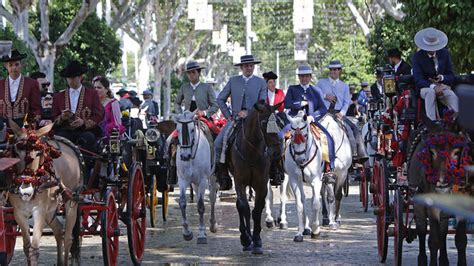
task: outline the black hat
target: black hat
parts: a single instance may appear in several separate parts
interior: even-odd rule
[[[266,81],[270,80],[274,80],[278,79],[278,76],[272,71],[264,73],[263,72],[263,77]]]
[[[8,62],[19,61],[27,57],[27,55],[25,54],[21,54],[18,50],[14,49],[11,51],[11,55],[10,57],[6,56],[3,56],[0,60],[2,62]]]
[[[142,103],[142,101],[137,97],[133,96],[129,98],[133,105],[136,106],[140,106]]]
[[[88,67],[87,66],[82,64],[75,60],[70,62],[69,63],[64,69],[60,71],[60,76],[66,78],[75,77],[80,76],[88,71]]]
[[[384,72],[384,71],[383,67],[379,67],[381,66],[377,67],[376,66],[375,73],[377,77],[379,77],[383,76]]]
[[[256,58],[252,55],[243,55],[245,56],[241,56],[240,61],[241,59],[241,62],[236,64],[233,65],[235,66],[239,66],[245,64],[257,64],[261,63],[261,61],[254,59]]]
[[[118,95],[122,95],[128,93],[128,91],[126,89],[122,88],[117,92],[115,93]]]
[[[394,48],[387,51],[387,56],[390,57],[396,57],[401,58],[401,53],[399,49],[398,48]]]
[[[194,70],[204,69],[204,67],[200,66],[198,62],[192,60],[190,61],[186,64],[185,72],[186,70],[186,72]]]
[[[136,91],[132,90],[128,91],[128,92],[131,97],[136,97],[138,95]]]

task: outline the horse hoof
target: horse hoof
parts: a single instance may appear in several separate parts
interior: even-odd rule
[[[184,240],[189,241],[193,239],[193,234],[191,231],[188,235],[184,234],[183,235]]]
[[[253,247],[253,245],[251,244],[247,246],[245,246],[243,247],[243,251],[252,251]]]
[[[207,244],[207,238],[205,237],[198,237],[197,240],[197,244]]]
[[[328,226],[329,224],[329,219],[327,218],[323,218],[322,221],[322,226]]]
[[[266,221],[266,224],[267,228],[273,228],[274,224],[274,222],[272,221]]]
[[[286,230],[287,228],[288,230],[288,224],[286,223],[280,223],[280,229]]]
[[[311,235],[311,229],[305,228],[303,232],[303,235]]]
[[[210,231],[213,233],[217,233],[217,225],[211,225],[210,227]]]
[[[336,223],[332,224],[330,224],[329,227],[330,230],[338,230],[339,229],[339,225]]]
[[[341,220],[339,219],[335,221],[337,222],[336,223],[340,226],[341,224]]]
[[[298,235],[294,237],[294,242],[303,242],[303,236],[302,235]]]
[[[253,247],[252,252],[252,254],[256,255],[260,255],[263,254],[263,247]]]
[[[311,234],[311,238],[314,239],[319,238],[320,234],[320,232],[316,233],[316,234],[312,232]]]

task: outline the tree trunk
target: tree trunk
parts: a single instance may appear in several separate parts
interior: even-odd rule
[[[376,0],[376,1],[387,13],[389,15],[398,21],[403,21],[403,20],[406,15],[403,11],[400,10],[393,6],[392,5],[389,0]]]
[[[165,71],[166,85],[164,93],[164,119],[167,120],[170,118],[170,104],[171,98],[170,100],[171,92],[171,66],[169,62],[166,63]]]
[[[355,19],[356,19],[356,23],[359,25],[362,30],[364,35],[367,38],[369,36],[370,32],[369,28],[367,24],[363,18],[360,14],[356,7],[353,3],[352,0],[346,0],[346,3]]]
[[[161,65],[160,59],[157,59],[153,65],[154,69],[155,77],[155,88],[153,93],[154,99],[158,104],[159,108],[158,116],[161,117],[162,113],[161,109],[161,101],[162,81],[162,76],[160,67]]]

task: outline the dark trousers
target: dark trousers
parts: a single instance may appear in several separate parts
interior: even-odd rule
[[[96,141],[96,137],[94,133],[91,131],[85,130],[81,130],[77,129],[79,130],[56,130],[55,134],[66,138],[75,144],[81,147],[82,148],[92,152],[97,153],[99,152],[99,148]]]

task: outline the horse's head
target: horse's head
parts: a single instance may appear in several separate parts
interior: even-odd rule
[[[282,102],[274,106],[267,105],[262,101],[255,103],[254,108],[255,112],[250,112],[246,120],[252,120],[256,118],[259,124],[258,125],[262,133],[263,139],[265,143],[268,148],[268,154],[271,156],[281,156],[281,141],[278,134],[281,130],[277,123],[277,118],[274,112],[284,103]]]
[[[424,139],[420,151],[416,154],[417,158],[421,163],[424,169],[425,177],[429,183],[434,185],[437,192],[447,193],[452,190],[453,185],[460,187],[466,186],[466,179],[467,175],[464,169],[466,165],[470,164],[472,159],[469,155],[468,139],[465,135],[445,130],[441,130],[439,131],[431,131]]]
[[[180,150],[180,156],[183,161],[186,161],[192,158],[192,150],[195,143],[195,133],[197,129],[195,116],[195,112],[186,111],[183,113],[178,115],[175,119],[176,125],[177,123],[176,129],[178,133],[178,138]]]
[[[53,148],[42,139],[43,136],[47,135],[52,128],[54,124],[50,124],[38,130],[36,130],[21,128],[14,122],[10,120],[9,124],[15,136],[15,143],[13,146],[13,150],[16,155],[21,161],[18,166],[18,174],[14,178],[13,183],[18,186],[18,190],[20,195],[23,200],[28,201],[32,198],[37,187],[49,180],[49,176],[52,172],[52,158],[59,158],[60,152]]]
[[[309,124],[307,121],[307,117],[304,111],[300,110],[296,116],[292,117],[287,114],[287,117],[291,124],[292,136],[290,145],[294,155],[294,159],[297,164],[302,164],[309,159],[305,157],[308,145]]]

